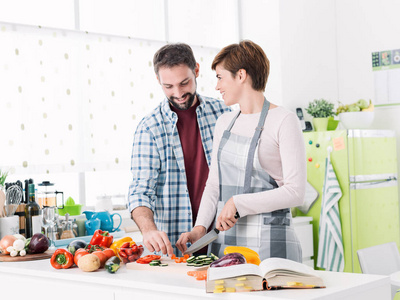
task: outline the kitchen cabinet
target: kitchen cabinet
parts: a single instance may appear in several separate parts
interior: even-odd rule
[[[312,217],[295,217],[293,219],[294,229],[300,242],[302,249],[302,253],[303,263],[313,268],[314,268],[314,253],[313,236]]]

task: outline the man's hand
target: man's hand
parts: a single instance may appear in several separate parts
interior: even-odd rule
[[[189,242],[193,244],[195,242],[205,235],[206,231],[206,229],[202,226],[196,226],[191,230],[193,231],[189,232],[182,233],[180,237],[176,243],[176,247],[183,253],[187,248],[186,244]]]
[[[136,207],[131,213],[132,217],[139,228],[143,236],[143,242],[145,246],[150,252],[159,251],[170,256],[174,255],[173,250],[171,243],[168,238],[166,233],[158,230],[154,222],[153,212],[149,208],[145,207]]]
[[[143,242],[147,249],[151,252],[157,251],[157,252],[161,251],[164,254],[168,254],[168,256],[172,256],[174,254],[173,249],[171,243],[168,238],[166,233],[161,231],[155,230],[151,230],[146,232],[142,232],[143,238]]]
[[[237,221],[235,217],[237,210],[232,197],[226,203],[221,212],[219,216],[217,217],[216,228],[221,231],[225,231],[233,227]]]

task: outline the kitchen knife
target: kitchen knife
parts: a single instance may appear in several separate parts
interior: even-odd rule
[[[220,231],[216,228],[215,228],[212,230],[197,241],[190,246],[187,250],[183,252],[184,255],[189,253],[191,254],[201,249],[209,244],[215,240],[216,240]],[[237,219],[240,217],[238,212],[237,211],[234,217]]]

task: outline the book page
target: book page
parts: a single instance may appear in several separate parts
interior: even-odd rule
[[[261,262],[260,266],[259,266],[265,278],[269,278],[273,276],[280,275],[288,275],[293,276],[297,275],[306,276],[313,276],[318,277],[317,273],[312,268],[301,263],[296,262],[291,260],[279,258],[268,258]]]
[[[263,274],[258,266],[253,264],[241,264],[239,265],[235,265],[224,267],[210,267],[208,270],[208,276],[207,280],[211,281],[212,280],[216,280],[235,277],[245,275],[256,275],[261,277],[262,279],[262,273]]]

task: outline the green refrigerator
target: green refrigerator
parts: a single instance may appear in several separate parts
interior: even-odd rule
[[[344,253],[344,272],[362,273],[360,267],[357,255],[357,250],[393,241],[400,245],[400,232],[398,187],[397,174],[397,157],[395,132],[390,130],[336,130],[338,131],[304,132],[307,157],[307,180],[318,192],[319,196],[306,214],[297,209],[293,212],[298,216],[309,216],[313,218],[314,262],[316,270],[318,250],[318,232],[325,173],[325,161],[329,153],[331,161],[342,192],[342,196],[339,201],[339,207]]]

